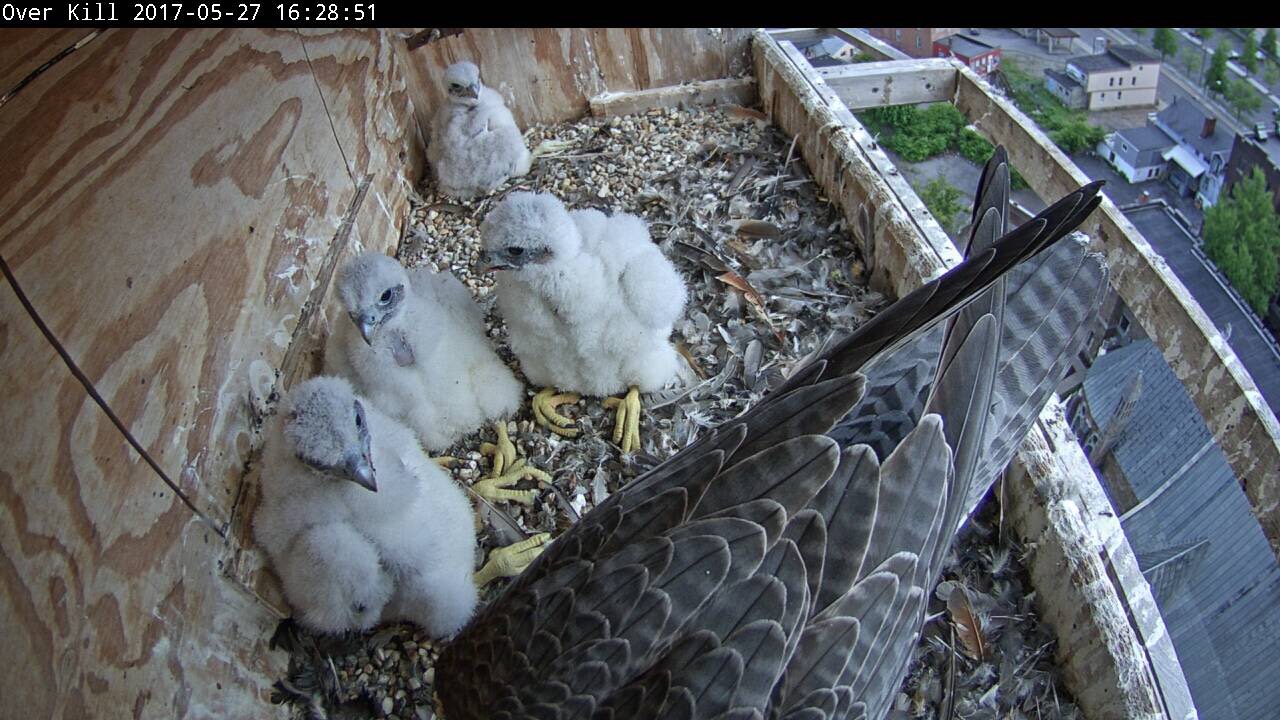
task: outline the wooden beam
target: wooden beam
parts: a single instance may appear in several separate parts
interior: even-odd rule
[[[1123,213],[1107,198],[1081,229],[1106,256],[1111,269],[1111,283],[1165,357],[1200,412],[1238,478],[1271,545],[1280,558],[1280,423],[1237,356],[1188,290]],[[960,70],[955,104],[986,137],[1007,147],[1011,162],[1041,197],[1057,198],[1090,181],[1028,117],[1008,100],[991,92],[989,85],[966,67]]]
[[[685,107],[724,104],[752,105],[756,98],[756,84],[754,78],[747,77],[690,82],[680,85],[617,93],[606,93],[590,98],[589,105],[591,114],[596,117],[608,117],[641,113],[656,108]]]
[[[957,65],[948,59],[924,59],[865,63],[817,69],[818,73],[835,92],[850,110],[897,105],[950,101],[954,96],[958,74]]]

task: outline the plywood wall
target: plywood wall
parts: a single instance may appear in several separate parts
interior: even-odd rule
[[[722,79],[750,74],[749,29],[727,28],[600,28],[581,29],[523,28],[468,28],[463,33],[423,44],[410,51],[413,73],[410,86],[421,127],[428,130],[431,115],[444,98],[443,71],[451,63],[465,60],[478,63],[484,83],[502,93],[522,129],[536,123],[554,123],[586,115],[589,98],[605,92],[623,92],[675,85],[690,81]],[[408,38],[414,31],[401,31]]]
[[[268,717],[268,687],[282,670],[284,657],[265,648],[277,615],[227,572],[248,541],[241,533],[254,490],[242,480],[258,443],[257,416],[280,385],[279,368],[323,333],[324,270],[356,245],[387,250],[398,242],[408,187],[421,173],[421,148],[404,79],[403,41],[381,31],[107,30],[32,79],[0,109],[0,252],[38,316],[125,427],[118,430],[61,360],[6,281],[0,289],[0,421],[9,433],[0,450],[0,646],[8,661],[0,679],[3,714],[20,707],[27,717]],[[0,37],[0,94],[89,32],[39,31],[20,38]],[[348,244],[337,231],[347,216],[355,218]],[[159,468],[158,473],[128,444],[132,437]],[[162,480],[163,474],[189,498],[195,513]]]

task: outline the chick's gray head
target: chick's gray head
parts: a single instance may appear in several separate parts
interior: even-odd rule
[[[354,482],[372,491],[377,491],[372,460],[371,441],[364,403],[356,396],[349,382],[337,377],[316,377],[299,384],[284,399],[280,408],[283,436],[289,448],[300,461],[325,475]]]
[[[561,201],[548,193],[517,192],[510,194],[487,215],[481,226],[487,269],[519,271],[543,268],[555,263],[558,259],[572,257],[581,248],[581,239],[578,229]]]
[[[445,76],[446,91],[449,99],[453,103],[471,106],[478,104],[479,94],[481,87],[479,68],[474,64],[469,62],[460,62],[451,65],[446,69]]]
[[[352,259],[341,269],[337,281],[337,293],[344,308],[361,333],[366,342],[371,344],[378,331],[385,326],[386,321],[396,316],[403,308],[406,294],[410,288],[408,274],[399,262],[387,256],[374,252],[366,252]]]

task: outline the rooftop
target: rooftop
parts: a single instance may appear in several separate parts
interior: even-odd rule
[[[1086,74],[1109,71],[1127,69],[1130,65],[1109,53],[1103,53],[1094,55],[1084,55],[1068,58],[1066,62],[1077,67]]]
[[[1160,61],[1136,45],[1114,45],[1109,48],[1108,52],[1113,55],[1126,62],[1131,66],[1136,65],[1156,64]]]
[[[938,43],[948,47],[956,54],[969,58],[993,51],[998,49],[993,46],[961,34],[957,34],[935,41]]]
[[[1158,62],[1155,58],[1149,55],[1139,48],[1132,45],[1117,45],[1109,48],[1106,52],[1092,55],[1083,55],[1070,58],[1065,62],[1075,65],[1087,73],[1101,72],[1126,69],[1138,65],[1154,64]]]
[[[1129,128],[1116,131],[1116,134],[1140,151],[1156,150],[1169,147],[1174,144],[1167,134],[1153,126],[1148,125],[1134,128]]]
[[[1038,28],[1043,32],[1052,37],[1057,38],[1072,38],[1079,37],[1079,34],[1070,28]]]
[[[1189,397],[1153,342],[1142,339],[1099,357],[1085,379],[1085,398],[1096,419],[1110,416],[1126,393],[1133,375],[1143,373],[1143,386],[1125,430],[1113,453],[1140,502],[1120,519],[1156,595],[1201,717],[1262,717],[1280,700],[1273,644],[1267,639],[1280,624],[1280,568],[1220,447],[1213,440]]]
[[[1188,102],[1181,102],[1175,97],[1175,101],[1157,113],[1157,118],[1184,139],[1186,143],[1192,145],[1206,157],[1210,157],[1215,153],[1229,153],[1234,141],[1234,133],[1224,127],[1217,128],[1207,137],[1200,137],[1207,117],[1195,104]]]
[[[1052,79],[1059,84],[1068,88],[1083,87],[1077,80],[1063,72],[1052,69],[1045,69],[1044,74]]]

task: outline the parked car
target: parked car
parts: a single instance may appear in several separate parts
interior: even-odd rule
[[[1269,134],[1267,126],[1265,123],[1256,123],[1254,128],[1255,136],[1259,141],[1264,142],[1268,141]],[[1277,132],[1280,133],[1280,127],[1278,127]],[[1280,121],[1277,121],[1277,125],[1280,126]]]

